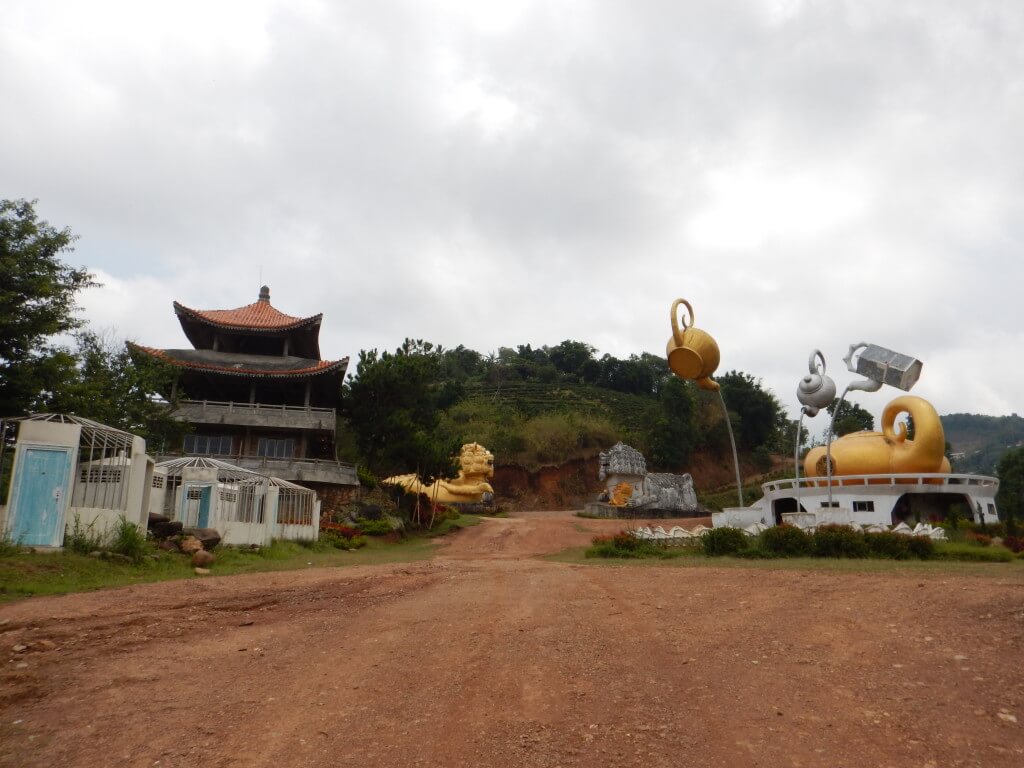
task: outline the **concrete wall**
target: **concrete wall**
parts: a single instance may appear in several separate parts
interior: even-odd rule
[[[222,538],[222,544],[230,546],[268,546],[272,540],[272,527],[265,524],[254,523],[228,522],[216,527]]]
[[[307,410],[294,406],[286,409],[279,406],[243,403],[219,404],[204,403],[203,401],[184,401],[173,414],[177,418],[194,424],[225,425],[271,429],[310,430],[334,434],[336,425],[336,417],[333,409],[313,409]]]

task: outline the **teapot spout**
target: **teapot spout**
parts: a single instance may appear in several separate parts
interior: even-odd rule
[[[700,388],[707,391],[716,392],[720,390],[720,384],[709,377],[704,377],[695,381],[696,385]]]

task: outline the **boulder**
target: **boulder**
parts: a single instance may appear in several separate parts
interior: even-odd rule
[[[183,531],[186,535],[194,537],[201,542],[204,549],[209,551],[215,548],[221,542],[221,536],[215,529],[205,528],[188,528]]]
[[[179,542],[179,547],[182,552],[189,554],[197,552],[203,549],[203,546],[199,539],[193,536],[187,536]]]
[[[177,542],[171,539],[165,539],[157,545],[159,549],[164,550],[170,552],[177,552],[181,550]]]
[[[191,566],[205,568],[213,564],[216,560],[216,556],[212,553],[205,550],[198,550],[192,555],[191,562]]]
[[[176,536],[182,533],[183,525],[181,521],[168,521],[166,522],[159,522],[151,524],[149,529],[154,538],[159,539],[164,539]]]
[[[194,567],[194,571],[196,575],[210,575],[211,571],[209,569],[200,567]]]
[[[165,523],[170,522],[170,517],[164,515],[153,513],[149,513],[148,518],[148,527],[151,528],[156,524],[161,523]]]

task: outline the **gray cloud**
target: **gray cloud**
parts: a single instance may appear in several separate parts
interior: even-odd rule
[[[325,312],[324,353],[354,356],[362,347],[394,347],[407,335],[489,351],[503,345],[582,339],[616,355],[663,349],[671,299],[686,295],[723,348],[723,366],[761,375],[789,406],[810,347],[823,348],[838,380],[845,346],[863,338],[919,356],[927,362],[919,390],[943,411],[1022,412],[1019,311],[1024,163],[1018,147],[1024,126],[1024,11],[1017,3],[890,2],[546,3],[263,3],[146,5],[133,3],[36,3],[10,2],[0,34],[0,93],[16,119],[0,122],[0,197],[39,197],[41,215],[82,235],[75,258],[100,272],[105,285],[82,298],[90,321],[150,344],[182,344],[170,301],[208,308],[236,306],[253,300],[262,276],[280,309],[295,314]],[[877,413],[887,399],[880,393],[860,400]]]

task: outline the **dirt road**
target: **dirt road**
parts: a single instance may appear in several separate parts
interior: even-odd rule
[[[616,525],[540,512],[460,531],[431,562],[191,580],[21,602],[0,608],[0,766],[583,766],[1019,766],[1024,764],[1024,586],[1019,579],[681,567],[568,565],[529,557],[575,544]]]

